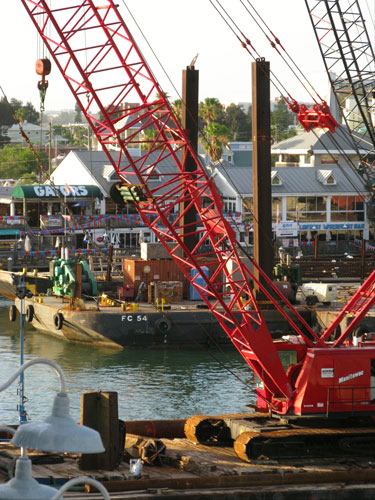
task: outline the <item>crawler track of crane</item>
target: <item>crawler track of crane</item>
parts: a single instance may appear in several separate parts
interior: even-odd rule
[[[345,454],[360,456],[372,456],[375,444],[375,426],[371,426],[371,419],[362,419],[357,422],[364,427],[356,427],[352,421],[335,421],[340,427],[327,427],[318,424],[322,423],[315,418],[305,421],[303,426],[294,424],[283,420],[267,418],[267,415],[256,413],[250,416],[246,414],[238,414],[215,416],[196,415],[187,420],[185,427],[185,436],[195,443],[213,446],[233,446],[238,457],[247,462],[262,457],[276,459],[306,457],[312,458],[323,457],[336,457]],[[252,432],[243,430],[247,428],[253,428]]]

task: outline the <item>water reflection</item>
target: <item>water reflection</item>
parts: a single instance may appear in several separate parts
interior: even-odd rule
[[[228,349],[223,353],[219,351],[213,351],[216,360],[205,351],[188,349],[158,350],[135,349],[120,351],[107,348],[95,348],[64,342],[39,333],[28,326],[25,328],[24,361],[38,357],[44,357],[57,361],[62,367],[66,376],[73,418],[79,419],[81,393],[98,390],[118,392],[120,417],[124,419],[183,418],[198,413],[213,414],[217,413],[242,411],[245,404],[255,401],[252,392],[223,367],[222,362],[238,375],[242,381],[248,382],[252,379],[250,371],[240,356],[232,349]],[[29,416],[34,419],[44,417],[50,409],[54,393],[59,387],[59,381],[52,371],[43,366],[34,366],[25,373],[25,392],[29,399],[26,406]],[[19,322],[10,323],[8,319],[8,309],[10,302],[0,298],[0,376],[4,381],[19,367]],[[1,422],[8,423],[18,422],[16,383],[0,395],[0,412]]]

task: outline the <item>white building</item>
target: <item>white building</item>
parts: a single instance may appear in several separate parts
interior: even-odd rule
[[[22,125],[23,130],[29,138],[32,144],[40,144],[45,145],[49,143],[49,131],[50,131],[49,127],[45,127],[40,125],[35,125],[25,121]],[[10,139],[10,144],[18,144],[27,145],[21,134],[20,129],[18,124],[15,124],[7,129],[7,135]],[[54,140],[54,137],[51,138]]]

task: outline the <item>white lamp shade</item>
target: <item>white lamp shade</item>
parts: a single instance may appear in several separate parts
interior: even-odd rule
[[[48,417],[42,422],[32,422],[20,425],[17,430],[11,442],[16,446],[47,452],[70,453],[74,454],[85,453],[101,453],[105,451],[100,435],[98,432],[88,427],[77,424],[69,415],[69,398],[67,394],[60,392],[55,397],[53,406],[52,415]]]
[[[32,469],[31,460],[23,458],[16,460],[15,477],[6,483],[1,485],[0,486],[0,500],[51,500],[56,495],[57,491],[56,489],[48,486],[39,484],[36,480],[32,478]]]

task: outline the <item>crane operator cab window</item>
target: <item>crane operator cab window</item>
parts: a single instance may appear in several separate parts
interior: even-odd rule
[[[296,365],[297,363],[297,351],[295,350],[279,350],[278,353],[279,356],[285,372],[287,371],[290,365]],[[255,374],[256,384],[256,388],[261,390],[264,389],[264,385],[262,380],[256,375]]]

